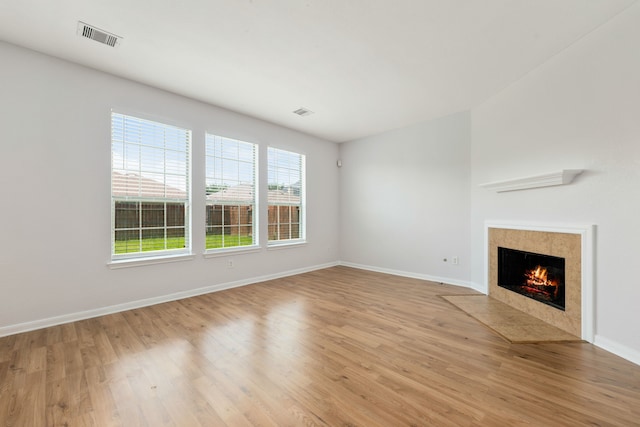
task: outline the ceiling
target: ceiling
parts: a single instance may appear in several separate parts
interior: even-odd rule
[[[8,42],[278,124],[338,143],[469,109],[490,97],[633,4],[634,0],[108,0],[0,0],[0,39]],[[75,35],[79,20],[124,38],[115,49]],[[303,106],[315,113],[304,118],[291,112]]]

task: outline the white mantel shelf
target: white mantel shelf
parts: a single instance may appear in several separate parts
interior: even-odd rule
[[[499,181],[482,184],[479,186],[498,192],[504,192],[521,190],[561,185],[565,185],[571,183],[576,176],[584,171],[581,169],[565,169],[557,172],[521,178]]]

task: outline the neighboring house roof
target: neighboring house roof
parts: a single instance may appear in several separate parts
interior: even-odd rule
[[[283,190],[268,190],[268,203],[271,205],[281,205],[300,204],[301,199],[300,196],[293,193],[290,188]]]
[[[236,203],[252,203],[254,199],[254,195],[253,186],[246,184],[239,184],[239,185],[227,188],[207,195],[206,199],[209,204],[222,204],[235,202]]]
[[[207,200],[210,204],[241,203],[251,203],[254,198],[253,186],[246,184],[241,184],[236,186],[230,187],[220,191],[213,193],[207,195]],[[269,204],[300,204],[300,196],[295,194],[289,190],[268,190],[268,200]]]
[[[187,198],[186,192],[177,188],[134,173],[123,173],[112,171],[112,193],[114,197],[146,198],[151,199],[166,198],[183,200]],[[208,204],[251,203],[254,199],[253,188],[251,185],[241,184],[214,193],[208,194],[206,197]],[[300,204],[300,196],[295,194],[291,189],[282,189],[278,190],[268,190],[268,200],[269,204],[283,205],[296,204]]]
[[[114,197],[139,197],[152,199],[163,198],[178,199],[183,200],[187,198],[187,193],[180,189],[140,175],[132,173],[123,173],[112,171],[112,193]]]

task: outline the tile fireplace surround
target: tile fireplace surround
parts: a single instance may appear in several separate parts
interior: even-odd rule
[[[487,222],[485,226],[485,260],[488,295],[519,310],[529,314],[588,342],[593,342],[593,226],[565,226]],[[502,247],[565,258],[566,275],[565,279],[566,305],[564,311],[503,288],[497,285],[498,247]]]

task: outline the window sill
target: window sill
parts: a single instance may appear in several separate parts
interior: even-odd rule
[[[203,254],[203,258],[213,258],[217,257],[233,255],[238,254],[258,252],[262,250],[262,246],[248,246],[240,248],[236,247],[233,248],[215,249],[206,250]]]
[[[195,259],[195,256],[191,254],[182,254],[178,255],[161,256],[142,258],[115,260],[112,261],[107,264],[110,269],[118,269],[141,266],[174,262],[187,261]]]
[[[294,240],[294,241],[272,242],[268,244],[267,249],[270,250],[275,250],[291,248],[303,246],[304,246],[308,245],[306,240]]]

